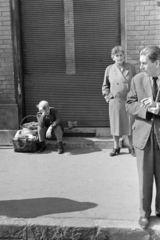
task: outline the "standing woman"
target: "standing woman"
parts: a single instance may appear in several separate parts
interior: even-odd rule
[[[133,117],[126,112],[125,108],[126,96],[130,90],[130,86],[132,77],[136,74],[135,67],[130,64],[125,62],[125,56],[123,48],[120,46],[115,46],[111,51],[111,57],[115,63],[107,67],[105,71],[104,80],[102,87],[102,93],[107,103],[109,103],[109,112],[110,126],[111,134],[113,135],[114,143],[114,147],[109,156],[114,156],[120,153],[119,138],[123,135],[127,135],[129,142],[129,153],[131,153],[134,157],[135,155],[134,149],[132,143],[132,129]]]

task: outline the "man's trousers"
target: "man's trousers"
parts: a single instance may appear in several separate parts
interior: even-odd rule
[[[155,207],[156,213],[160,213],[160,149],[157,142],[156,136],[154,130],[154,125],[153,125],[150,136],[144,149],[140,149],[136,148],[137,164],[139,180],[140,201],[140,216],[143,217],[149,217],[151,213],[152,194],[153,188],[153,183],[155,179],[156,191]]]

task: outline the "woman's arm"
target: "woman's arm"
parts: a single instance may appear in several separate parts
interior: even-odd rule
[[[109,102],[110,99],[114,97],[113,96],[110,91],[110,86],[109,75],[109,71],[110,67],[111,66],[107,67],[105,71],[103,84],[102,87],[102,94],[104,97],[107,103],[108,102]]]

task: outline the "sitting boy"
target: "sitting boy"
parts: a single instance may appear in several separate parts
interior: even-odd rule
[[[40,153],[44,151],[46,149],[45,138],[51,138],[53,135],[54,134],[57,140],[58,144],[58,153],[60,154],[64,153],[64,149],[62,141],[63,139],[63,127],[61,123],[61,119],[58,113],[58,112],[54,107],[50,107],[48,102],[46,101],[40,101],[37,107],[39,110],[38,114],[37,112],[38,128],[38,135],[39,139],[40,147],[38,151]]]

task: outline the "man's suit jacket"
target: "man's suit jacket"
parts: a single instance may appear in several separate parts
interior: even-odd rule
[[[146,107],[142,107],[140,101],[144,98],[151,97],[153,98],[152,88],[149,76],[142,72],[133,77],[130,91],[127,96],[126,106],[126,110],[131,114],[135,116],[136,118],[132,128],[133,130],[133,145],[139,149],[143,149],[145,146],[147,142],[150,135],[151,129],[154,122],[155,128],[155,132],[157,139],[157,141],[160,148],[160,111],[157,116],[153,114],[148,112]],[[157,102],[160,102],[160,97],[158,97]]]

